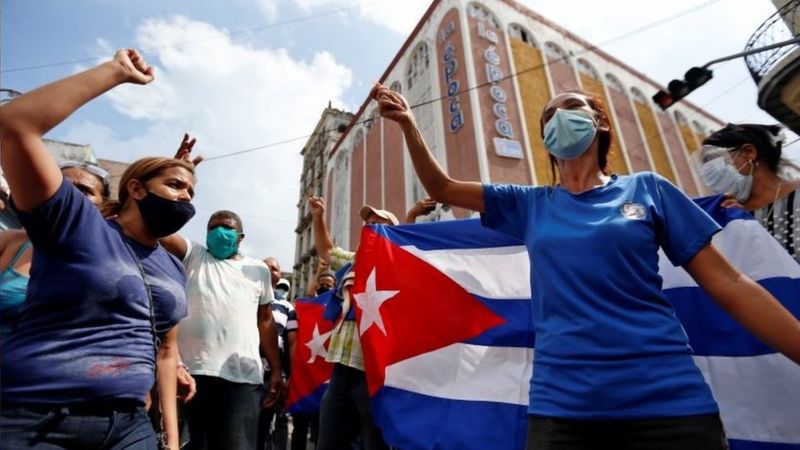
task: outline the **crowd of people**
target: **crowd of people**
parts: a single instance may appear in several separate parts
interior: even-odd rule
[[[176,234],[196,214],[192,202],[200,158],[193,155],[195,141],[186,136],[174,157],[153,156],[134,161],[120,178],[118,199],[110,198],[110,176],[98,166],[81,162],[55,162],[41,138],[89,101],[124,83],[149,84],[154,72],[137,51],[119,50],[114,59],[16,98],[0,108],[0,162],[8,180],[0,208],[14,207],[24,229],[0,232],[0,350],[2,368],[0,434],[3,449],[288,449],[289,429],[284,396],[291,379],[291,357],[297,346],[298,318],[277,258],[254,259],[240,252],[246,229],[238,214],[222,209],[209,216],[205,243],[193,242]],[[685,334],[660,286],[657,251],[662,248],[673,264],[684,268],[719,305],[761,340],[800,365],[800,323],[770,293],[731,266],[710,241],[721,228],[667,179],[650,172],[619,176],[607,170],[613,128],[601,97],[577,91],[557,95],[546,104],[539,123],[555,179],[550,186],[498,185],[450,178],[429,151],[406,99],[378,83],[371,93],[383,117],[401,128],[414,169],[431,198],[417,201],[403,219],[408,224],[433,211],[437,202],[480,212],[482,225],[525,242],[530,260],[537,359],[530,390],[528,449],[650,448],[725,449],[727,444],[717,404],[692,358]],[[309,431],[318,450],[389,449],[370,409],[363,356],[353,300],[355,252],[336,246],[325,222],[325,201],[318,196],[308,199],[319,266],[304,295],[313,297],[334,290],[331,306],[339,313],[325,357],[334,368],[318,414],[292,414],[291,449],[306,449]],[[729,125],[705,139],[699,169],[707,187],[730,196],[725,205],[749,210],[798,261],[800,199],[795,199],[800,183],[786,176],[779,127],[756,125]],[[356,219],[367,225],[400,226],[394,213],[365,204]]]

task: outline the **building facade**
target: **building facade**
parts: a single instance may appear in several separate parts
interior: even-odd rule
[[[300,182],[300,193],[297,205],[298,211],[298,223],[295,231],[297,235],[295,259],[293,267],[292,284],[293,295],[302,297],[316,269],[316,263],[311,216],[306,202],[310,196],[322,196],[329,156],[334,146],[352,121],[353,117],[351,113],[331,107],[330,102],[323,112],[311,136],[301,151],[303,158],[303,167]]]
[[[511,0],[435,0],[381,78],[382,83],[403,94],[414,108],[421,132],[437,159],[452,177],[464,180],[541,185],[553,182],[547,153],[542,142],[539,116],[547,101],[556,93],[576,89],[594,92],[606,102],[614,131],[610,164],[611,171],[622,174],[648,170],[660,173],[693,197],[706,193],[689,158],[706,135],[723,125],[719,120],[688,102],[681,102],[666,113],[655,106],[646,94],[660,88],[657,83],[565,29]],[[326,215],[336,244],[355,249],[362,225],[357,213],[364,203],[391,210],[400,218],[425,193],[412,168],[399,126],[378,116],[377,104],[367,98],[332,150],[326,169],[324,193],[328,207]],[[470,211],[446,208],[438,212],[436,219],[469,217]]]

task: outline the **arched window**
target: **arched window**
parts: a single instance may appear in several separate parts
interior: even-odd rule
[[[509,34],[511,37],[521,41],[533,47],[538,48],[537,44],[530,33],[521,26],[516,24],[509,25]]]
[[[426,73],[430,65],[430,58],[429,49],[427,43],[421,42],[411,55],[406,72],[406,83],[410,91],[422,74]]]
[[[472,3],[468,6],[467,11],[468,15],[488,24],[489,25],[495,28],[500,28],[500,24],[495,15],[488,10],[484,6],[477,3]]]
[[[688,126],[688,121],[685,115],[679,111],[677,109],[674,113],[675,119],[678,124],[682,126]]]
[[[402,93],[401,83],[399,81],[395,81],[390,85],[390,89],[398,93]]]
[[[640,103],[647,103],[647,99],[646,98],[640,89],[639,89],[635,87],[631,88],[631,94],[635,101],[639,102]]]
[[[612,74],[607,72],[606,77],[606,81],[609,88],[610,89],[617,91],[623,94],[623,95],[627,95],[624,86],[619,79]]]
[[[580,72],[585,74],[596,80],[600,80],[599,74],[593,66],[585,59],[579,58],[577,61],[577,67]]]
[[[705,128],[702,124],[697,121],[693,121],[692,124],[696,134],[699,134],[704,136],[708,134]]]
[[[545,43],[544,48],[545,54],[551,59],[555,59],[560,60],[568,64],[570,64],[569,56],[561,47],[554,43],[549,41]]]

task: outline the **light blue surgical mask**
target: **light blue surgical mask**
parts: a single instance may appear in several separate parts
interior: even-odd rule
[[[549,152],[558,159],[567,160],[576,159],[588,150],[596,135],[597,127],[590,112],[579,110],[569,110],[559,108],[545,125],[544,132],[544,143]]]
[[[227,259],[234,255],[238,252],[239,234],[236,230],[219,226],[214,228],[207,233],[206,244],[208,251],[216,258],[222,260]]]
[[[704,184],[710,188],[714,193],[727,193],[733,195],[739,203],[744,203],[750,198],[752,189],[754,165],[749,161],[745,163],[739,168],[734,167],[723,157],[713,159],[702,164],[700,168],[700,173]],[[747,175],[740,174],[740,170],[750,163],[750,173]]]

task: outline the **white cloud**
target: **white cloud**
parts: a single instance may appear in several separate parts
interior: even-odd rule
[[[355,0],[293,0],[296,5],[305,10],[309,11],[323,7],[333,8],[337,7],[348,8],[358,4],[358,10],[359,17],[384,27],[396,33],[403,35],[409,34],[431,4],[431,0]]]
[[[95,122],[80,123],[65,131],[64,139],[91,143],[99,157],[129,161],[145,155],[174,153],[185,130],[198,137],[196,151],[209,157],[309,134],[327,103],[342,104],[342,93],[351,85],[352,73],[329,53],[319,52],[309,61],[294,59],[285,49],[258,49],[246,44],[232,43],[223,30],[179,16],[170,18],[147,20],[138,27],[137,40],[140,48],[157,48],[145,57],[156,67],[156,81],[148,86],[125,85],[114,89],[104,97],[120,114],[140,123],[145,130],[137,136],[121,138],[106,126]],[[230,209],[242,215],[246,236],[244,248],[252,257],[277,256],[287,270],[293,264],[299,180],[302,161],[299,153],[303,140],[234,157],[205,162],[199,168],[195,203],[199,213],[182,232],[195,240],[204,241],[206,220],[216,209]],[[193,37],[204,38],[201,42],[179,47],[164,47],[170,43],[192,41]]]

